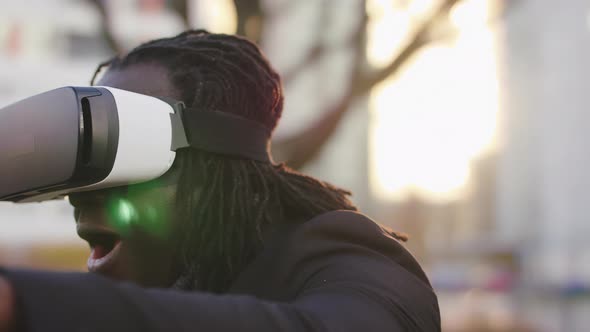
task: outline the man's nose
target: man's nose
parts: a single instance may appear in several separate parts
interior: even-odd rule
[[[76,224],[90,224],[101,225],[108,226],[107,217],[107,213],[105,212],[105,208],[101,205],[83,205],[76,208],[77,213],[76,220]]]

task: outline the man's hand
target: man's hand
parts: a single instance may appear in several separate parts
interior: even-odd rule
[[[0,275],[0,332],[10,332],[14,331],[15,319],[15,298],[13,289],[10,283],[4,278]]]

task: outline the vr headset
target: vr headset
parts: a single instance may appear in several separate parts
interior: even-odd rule
[[[92,86],[88,87],[63,87],[33,96],[0,109],[0,201],[25,202],[37,202],[60,198],[70,193],[95,190],[149,181],[158,178],[169,170],[173,163],[178,149],[193,148],[237,158],[242,158],[271,163],[269,148],[270,132],[259,123],[224,112],[196,109],[186,110],[183,102],[149,96],[109,87]]]

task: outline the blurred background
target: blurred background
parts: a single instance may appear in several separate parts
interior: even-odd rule
[[[590,94],[585,87],[590,81],[590,2],[583,0],[239,0],[0,0],[0,106],[42,91],[65,85],[87,85],[97,64],[146,40],[175,34],[189,27],[243,35],[258,43],[282,75],[286,92],[286,111],[272,145],[275,159],[354,192],[354,200],[371,219],[411,235],[408,247],[425,268],[439,296],[444,331],[588,331],[590,321],[590,233],[588,189],[590,185],[590,151],[585,150],[590,136]],[[64,270],[84,270],[89,249],[75,234],[73,212],[65,201],[28,205],[0,204],[0,264]]]

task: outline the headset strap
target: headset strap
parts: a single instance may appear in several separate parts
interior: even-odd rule
[[[214,153],[271,163],[272,159],[270,155],[270,140],[271,134],[266,127],[256,122],[227,112],[193,109],[188,113],[183,103],[176,103],[174,107],[177,113],[171,115],[174,133],[172,144],[173,150],[184,147],[190,147]],[[181,125],[185,130],[179,130]]]

